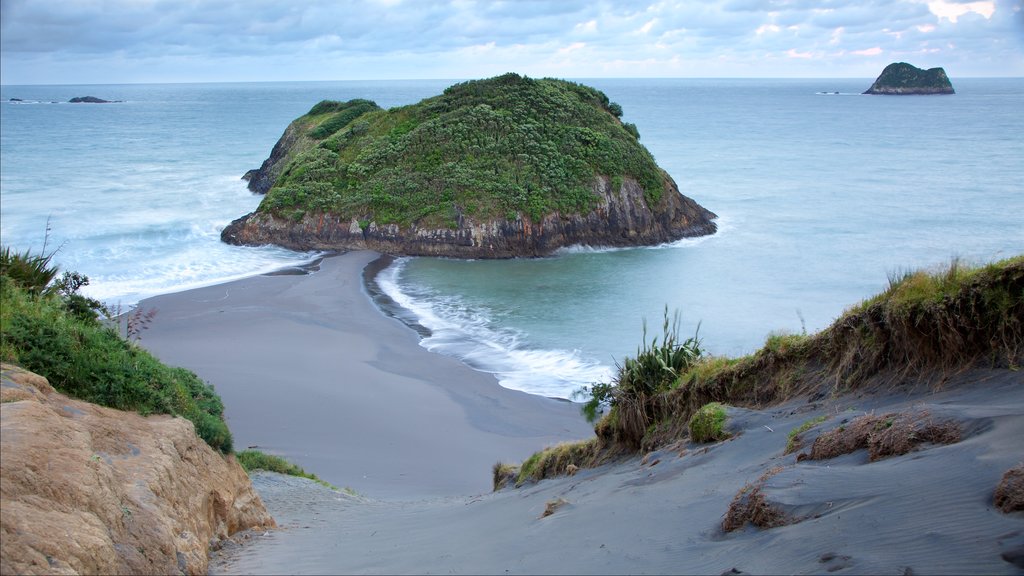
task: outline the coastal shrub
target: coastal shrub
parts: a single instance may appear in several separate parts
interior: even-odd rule
[[[36,295],[44,293],[50,287],[58,272],[58,268],[51,265],[51,261],[56,252],[46,253],[33,254],[30,249],[20,253],[13,251],[11,247],[5,245],[0,251],[0,275],[9,279],[12,283],[29,292]]]
[[[315,474],[306,472],[303,468],[290,462],[279,456],[267,454],[259,450],[253,449],[247,449],[236,453],[237,460],[246,472],[260,470],[310,479],[332,489],[338,489],[329,483],[321,479]],[[354,496],[354,491],[345,490]]]
[[[314,109],[319,114],[330,112],[331,116],[322,122],[310,132],[310,137],[320,140],[328,137],[349,124],[364,113],[381,109],[375,102],[363,99],[356,99],[346,102],[330,102],[330,106],[323,106],[319,104],[313,107],[308,115],[314,115]]]
[[[88,280],[84,276],[65,275],[65,285],[53,284],[42,289],[27,289],[5,274],[0,276],[0,332],[2,336],[0,359],[20,366],[46,377],[57,390],[82,400],[119,409],[136,411],[143,414],[162,413],[182,416],[193,422],[198,435],[212,447],[225,453],[232,452],[232,437],[223,419],[223,405],[213,389],[187,370],[167,366],[143,349],[121,337],[115,328],[105,324],[98,318],[88,299],[76,299],[73,290]]]
[[[724,427],[727,417],[726,408],[722,403],[712,402],[703,406],[692,415],[688,423],[690,437],[693,442],[702,443],[723,440],[730,436]]]
[[[677,310],[671,318],[665,307],[661,340],[656,336],[648,344],[646,320],[643,324],[643,339],[635,357],[628,357],[620,364],[612,383],[598,383],[575,392],[574,398],[584,400],[582,408],[583,413],[592,423],[604,407],[609,407],[608,422],[615,424],[607,430],[618,440],[638,447],[650,424],[659,417],[656,396],[669,390],[683,373],[690,369],[703,353],[698,335],[682,340],[679,335],[680,314]]]

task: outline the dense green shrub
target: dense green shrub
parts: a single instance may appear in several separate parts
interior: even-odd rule
[[[599,174],[621,184],[626,177],[640,183],[650,204],[660,201],[666,179],[647,150],[638,144],[636,127],[620,122],[621,107],[593,88],[562,80],[529,78],[508,74],[494,78],[455,84],[440,95],[413,105],[383,111],[367,100],[318,103],[309,115],[334,115],[305,125],[310,137],[320,142],[299,151],[280,175],[259,209],[285,217],[310,211],[329,212],[341,218],[403,224],[418,223],[448,227],[462,214],[480,219],[528,217],[536,220],[551,212],[580,213],[592,209],[598,197],[591,190]]]
[[[41,290],[27,289],[8,275],[0,275],[0,360],[18,365],[46,377],[57,390],[83,400],[123,410],[134,410],[143,414],[163,413],[183,416],[193,422],[198,435],[212,447],[226,453],[232,452],[232,437],[223,419],[223,404],[213,389],[187,370],[164,365],[147,351],[121,337],[117,330],[99,320],[90,300],[76,293],[77,287],[87,282],[87,278],[71,273]]]
[[[697,443],[703,443],[721,440],[730,436],[724,427],[727,415],[725,406],[717,402],[711,402],[703,406],[692,415],[688,423],[688,428],[691,440]]]
[[[311,137],[319,140],[328,137],[347,125],[360,116],[367,112],[380,109],[375,102],[363,99],[355,99],[347,102],[335,102],[325,101],[313,107],[307,115],[321,114],[329,111],[332,115],[314,128],[310,134]],[[330,106],[322,106],[326,102]]]
[[[667,391],[678,382],[679,377],[693,366],[702,356],[701,342],[697,335],[681,341],[679,334],[680,315],[677,311],[671,319],[665,309],[661,341],[655,336],[648,344],[646,322],[644,326],[642,344],[635,357],[627,358],[618,367],[618,371],[612,383],[597,383],[574,393],[575,398],[584,400],[582,411],[589,421],[593,422],[605,405],[611,408],[609,416],[615,423],[615,434],[617,439],[627,444],[638,444],[643,437],[650,423],[656,419],[655,406],[651,401],[659,394]]]

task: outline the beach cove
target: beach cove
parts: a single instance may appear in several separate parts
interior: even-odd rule
[[[138,308],[157,312],[139,342],[165,362],[190,369],[214,387],[226,405],[226,418],[240,450],[250,446],[289,459],[333,484],[372,497],[428,497],[476,494],[491,490],[491,467],[497,460],[520,461],[542,447],[561,441],[584,439],[594,434],[575,404],[502,388],[493,376],[472,369],[453,358],[430,352],[418,345],[418,335],[402,323],[381,313],[370,299],[363,284],[363,269],[379,258],[379,253],[352,252],[321,260],[312,273],[262,275],[223,284],[143,300]]]
[[[378,261],[375,252],[351,252],[310,264],[307,275],[294,270],[146,300],[140,307],[159,311],[140,341],[166,362],[184,365],[212,383],[225,401],[226,415],[239,447],[251,445],[294,461],[345,490],[333,490],[309,480],[262,472],[252,473],[253,484],[281,528],[238,537],[211,558],[210,573],[801,573],[1017,573],[1024,558],[1024,530],[1019,513],[1003,514],[993,507],[991,493],[1005,471],[1020,463],[1019,439],[1024,433],[1024,389],[1019,371],[973,368],[946,378],[940,387],[913,384],[821,397],[803,397],[757,410],[730,408],[731,440],[711,444],[675,443],[567,476],[490,492],[491,466],[496,461],[517,462],[544,446],[591,435],[576,405],[501,388],[491,376],[419,347],[416,332],[376,308],[364,286],[364,269]],[[872,461],[864,450],[819,462],[799,463],[798,455],[785,449],[790,433],[814,421],[840,427],[858,418],[897,413],[932,414],[962,423],[963,439],[950,445],[927,445],[905,456]],[[722,531],[723,522],[738,497],[754,487],[794,519],[770,530],[748,525],[735,532]]]

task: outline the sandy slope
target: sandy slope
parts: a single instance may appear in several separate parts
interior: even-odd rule
[[[222,573],[707,573],[1020,573],[1024,568],[1024,511],[1006,515],[993,508],[992,493],[1004,472],[1024,459],[1024,372],[977,370],[954,377],[939,391],[902,389],[838,397],[812,403],[802,399],[762,411],[730,410],[734,438],[717,444],[680,446],[517,489],[488,493],[490,466],[495,460],[517,461],[543,445],[588,433],[572,406],[514,394],[454,362],[419,350],[411,331],[378,314],[358,287],[357,269],[373,259],[373,254],[357,253],[334,259],[338,266],[310,276],[261,278],[230,285],[145,303],[161,308],[157,323],[142,339],[163,358],[192,368],[213,383],[226,400],[231,427],[244,445],[252,441],[291,457],[336,484],[357,489],[357,497],[298,479],[259,473],[253,482],[282,528],[226,550],[211,562],[211,572]],[[943,420],[956,420],[963,431],[963,440],[869,463],[866,450],[826,460],[797,462],[797,453],[784,455],[788,432],[820,414],[829,419],[803,436],[808,445],[821,431],[848,425],[859,415],[923,409]],[[735,494],[770,472],[760,491],[792,523],[767,530],[751,526],[726,534],[721,523]],[[548,503],[565,500],[551,516],[542,517]]]

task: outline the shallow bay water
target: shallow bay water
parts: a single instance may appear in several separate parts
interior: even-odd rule
[[[981,263],[1024,252],[1023,193],[1024,79],[953,79],[957,95],[934,97],[861,96],[871,79],[765,80],[582,80],[605,91],[638,127],[642,141],[683,192],[719,215],[717,234],[658,247],[624,250],[574,247],[549,258],[486,262],[402,257],[378,277],[379,287],[431,333],[422,344],[496,375],[504,386],[564,398],[581,385],[610,377],[616,364],[640,346],[646,319],[648,339],[660,335],[664,311],[680,313],[682,336],[699,335],[710,353],[734,355],[754,351],[770,331],[820,330],[849,306],[885,288],[888,276],[903,269],[941,265],[954,257]],[[40,249],[49,224],[49,248],[61,247],[56,262],[90,276],[89,293],[108,302],[129,305],[146,296],[208,284],[304,262],[316,256],[269,247],[239,248],[219,243],[219,229],[259,204],[239,176],[260,164],[288,123],[322,99],[371,98],[383,106],[407,104],[439,92],[452,81],[424,81],[82,86],[3,86],[0,91],[0,184],[3,245]],[[112,104],[66,104],[67,99],[85,94],[123,102]]]

